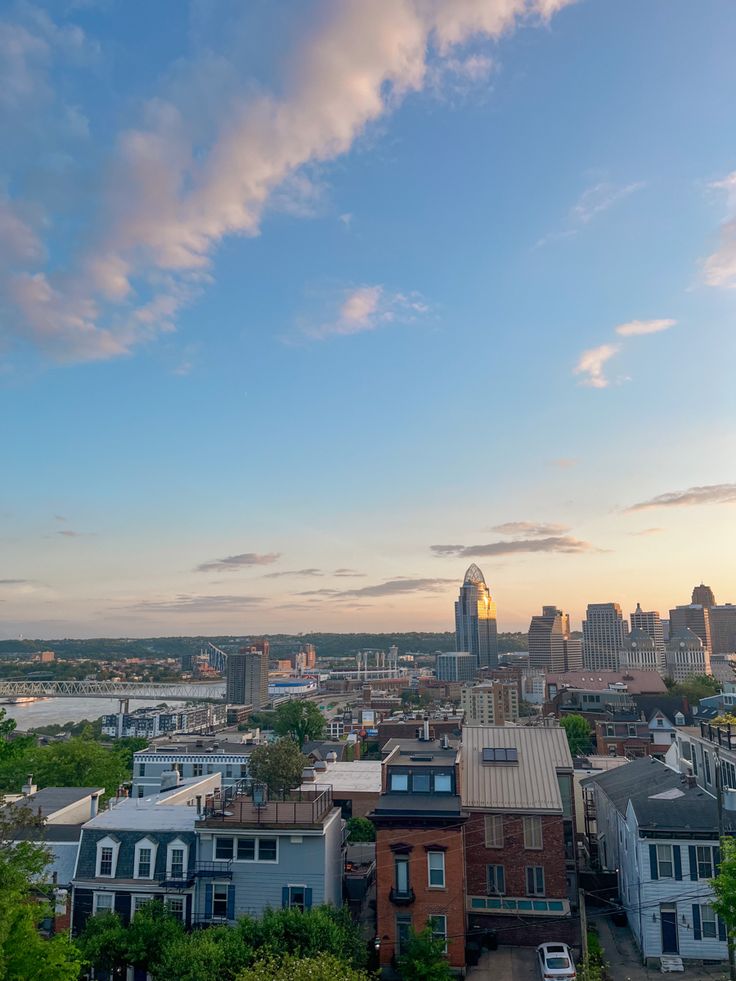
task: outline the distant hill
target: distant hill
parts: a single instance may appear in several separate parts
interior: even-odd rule
[[[161,637],[141,639],[116,638],[39,640],[28,639],[0,641],[0,656],[27,656],[39,650],[52,649],[61,658],[83,658],[118,659],[130,657],[177,657],[198,650],[209,641],[226,649],[239,646],[246,637],[222,636],[206,637]],[[359,650],[370,648],[386,650],[395,643],[400,652],[416,652],[428,654],[438,651],[455,650],[455,634],[448,632],[397,632],[393,633],[317,633],[295,635],[281,634],[260,635],[269,638],[272,656],[277,658],[292,652],[302,643],[314,643],[320,657],[352,656]],[[499,633],[499,652],[527,650],[526,633]]]

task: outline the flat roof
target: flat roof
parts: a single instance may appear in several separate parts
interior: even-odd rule
[[[316,770],[316,781],[306,781],[302,783],[301,790],[308,790],[316,784],[328,784],[332,787],[333,795],[339,797],[341,793],[353,792],[370,793],[380,794],[381,786],[381,775],[382,763],[378,761],[367,761],[363,761],[327,763],[327,770]]]
[[[5,806],[10,807],[27,807],[43,818],[47,818],[57,812],[82,801],[91,796],[104,794],[106,788],[100,787],[46,787]]]

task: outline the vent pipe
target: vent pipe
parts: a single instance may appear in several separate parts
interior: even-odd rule
[[[423,725],[423,740],[429,742],[430,738],[429,719],[425,717]]]

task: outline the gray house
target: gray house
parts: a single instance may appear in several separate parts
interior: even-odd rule
[[[203,816],[196,823],[199,874],[193,922],[201,924],[229,922],[244,914],[258,916],[267,908],[295,907],[306,909],[323,904],[342,905],[344,827],[339,808],[334,805],[331,787],[313,786],[308,789],[292,791],[285,800],[269,800],[259,787],[246,793],[237,789],[221,798],[207,800]]]
[[[163,737],[153,740],[147,748],[134,754],[132,796],[142,798],[159,790],[162,774],[174,770],[185,780],[220,773],[222,788],[234,787],[248,775],[249,758],[256,744],[246,738],[218,736],[214,737],[185,735]]]

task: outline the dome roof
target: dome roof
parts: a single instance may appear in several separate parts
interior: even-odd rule
[[[479,567],[474,563],[467,568],[464,579],[464,584],[481,584],[485,585],[485,579],[483,574]]]

